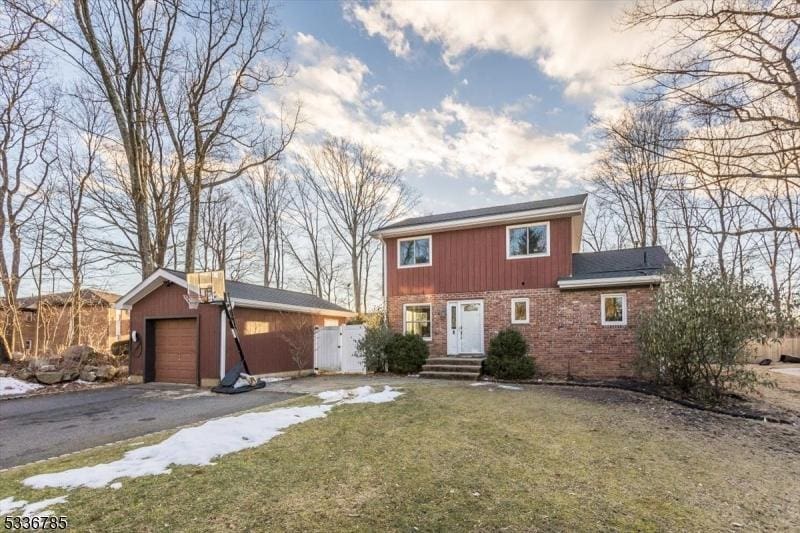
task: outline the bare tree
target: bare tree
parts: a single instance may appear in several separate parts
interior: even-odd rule
[[[278,133],[254,119],[257,104],[255,98],[263,88],[280,83],[287,75],[287,63],[280,50],[285,36],[278,29],[270,2],[263,0],[244,0],[237,2],[218,0],[195,0],[183,3],[167,2],[165,41],[161,54],[148,61],[159,91],[159,101],[164,121],[177,157],[177,170],[187,186],[189,205],[186,239],[185,271],[194,271],[201,191],[238,179],[250,170],[276,160],[293,137],[297,114],[290,121],[281,117]],[[188,135],[183,139],[178,133],[182,121],[188,128]],[[169,99],[169,92],[173,92],[180,97]],[[174,73],[171,83],[165,72]]]
[[[364,295],[367,289],[365,285],[365,270],[369,267],[370,231],[405,213],[412,201],[413,195],[403,182],[399,171],[382,161],[378,153],[362,145],[339,138],[330,138],[311,155],[310,162],[302,163],[301,168],[306,181],[320,198],[320,206],[325,214],[330,228],[349,257],[355,310],[358,314],[363,311]]]
[[[283,288],[285,275],[284,262],[284,248],[286,237],[284,232],[285,214],[289,201],[288,179],[281,175],[275,164],[265,164],[251,170],[242,181],[240,188],[243,200],[255,228],[260,247],[263,266],[263,286]]]
[[[200,252],[198,256],[198,263],[203,270],[225,270],[228,277],[234,280],[242,280],[252,273],[256,255],[251,244],[253,240],[253,226],[246,212],[229,190],[222,188],[206,189],[201,206],[199,236]]]
[[[659,231],[665,194],[665,184],[676,171],[670,155],[677,138],[677,112],[659,105],[632,105],[627,108],[619,120],[600,126],[605,149],[595,168],[592,181],[596,195],[602,203],[613,207],[612,212],[623,221],[628,240],[635,246],[655,245],[659,243]]]
[[[56,101],[54,94],[46,86],[43,77],[43,64],[39,57],[24,49],[5,58],[4,68],[0,68],[0,274],[11,331],[10,342],[3,336],[10,354],[16,349],[16,341],[22,336],[17,303],[18,292],[22,277],[30,271],[31,265],[23,265],[24,232],[40,208],[39,195],[50,173],[53,162],[51,147],[53,139]]]

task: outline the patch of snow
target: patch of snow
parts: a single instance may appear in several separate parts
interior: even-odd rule
[[[24,394],[43,387],[43,385],[30,383],[11,377],[0,377],[0,396],[9,395],[15,395]]]
[[[271,383],[289,380],[291,378],[287,377],[264,377],[260,378],[260,380],[266,383]]]
[[[119,489],[122,485],[117,479],[138,477],[149,475],[170,474],[171,466],[194,465],[202,466],[214,464],[212,460],[225,455],[264,444],[280,434],[288,427],[318,418],[324,418],[335,405],[363,403],[383,403],[392,401],[403,393],[386,385],[382,391],[376,392],[370,385],[348,390],[327,391],[317,394],[326,403],[313,406],[274,409],[270,411],[249,413],[212,420],[196,427],[182,429],[160,443],[127,451],[122,459],[113,462],[68,470],[56,473],[35,475],[23,480],[23,484],[33,488],[59,487],[69,489],[81,487]],[[0,505],[11,505],[13,498],[0,501]]]
[[[523,390],[523,388],[519,386],[501,384],[497,386],[499,388],[507,390],[512,390],[516,391]]]
[[[792,367],[790,368],[775,368],[770,370],[773,372],[777,372],[789,375],[796,376],[800,376],[800,367]]]
[[[52,505],[61,504],[66,502],[67,496],[61,496],[53,498],[47,499],[36,502],[30,503],[24,500],[16,500],[12,497],[10,497],[0,500],[0,516],[4,516],[8,515],[13,511],[19,510],[20,515],[25,517],[42,516],[48,516],[53,513],[47,509]]]
[[[162,442],[126,452],[122,459],[113,462],[48,474],[35,475],[23,480],[24,484],[33,488],[60,487],[69,489],[81,487],[98,488],[107,486],[115,480],[127,477],[131,478],[152,475],[167,474],[171,472],[170,466],[195,465],[211,465],[213,459],[235,452],[262,445],[282,433],[283,429],[312,419],[324,417],[333,406],[327,404],[307,407],[283,408],[265,412],[250,413],[208,421],[200,426],[182,429]]]
[[[510,390],[523,390],[523,388],[518,386],[505,384],[499,384],[494,382],[487,381],[475,382],[470,385],[474,387],[481,386],[494,386],[501,389]]]
[[[481,382],[475,382],[470,385],[471,386],[475,387],[480,386],[492,385],[494,383],[487,381],[483,381]]]

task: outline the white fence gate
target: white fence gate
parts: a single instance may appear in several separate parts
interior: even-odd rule
[[[317,371],[324,372],[351,373],[367,373],[362,359],[355,355],[357,342],[362,338],[365,332],[365,325],[349,325],[347,326],[339,326],[323,327],[315,329],[314,344],[314,367]]]

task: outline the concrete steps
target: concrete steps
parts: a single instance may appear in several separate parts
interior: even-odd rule
[[[483,357],[468,358],[466,357],[436,357],[429,358],[420,373],[420,377],[424,378],[439,379],[462,380],[477,380],[480,374]]]

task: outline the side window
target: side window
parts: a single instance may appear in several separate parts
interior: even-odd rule
[[[432,263],[431,236],[423,236],[419,237],[398,239],[398,268],[404,268],[430,266]]]
[[[529,298],[513,298],[511,301],[511,324],[527,324],[530,322],[529,317]]]
[[[622,293],[618,294],[601,294],[601,324],[605,326],[622,326],[627,325],[627,301],[626,294]]]

